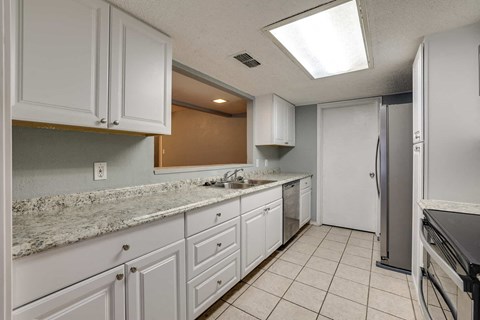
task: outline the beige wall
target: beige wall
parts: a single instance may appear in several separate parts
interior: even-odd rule
[[[162,167],[220,164],[241,163],[247,163],[247,118],[227,118],[193,110],[184,109],[172,113],[172,136],[163,136],[155,141],[159,144],[159,154],[155,156],[161,157],[161,151],[163,146],[163,151]],[[154,162],[159,163],[157,157]]]

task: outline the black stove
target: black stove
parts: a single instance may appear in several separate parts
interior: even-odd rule
[[[434,210],[428,209],[424,211],[426,219],[429,224],[446,238],[445,240],[451,245],[457,259],[467,275],[469,275],[475,282],[480,280],[480,215]]]

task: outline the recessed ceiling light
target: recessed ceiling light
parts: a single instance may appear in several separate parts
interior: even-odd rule
[[[264,29],[279,47],[306,71],[312,78],[316,79],[369,68],[369,63],[365,36],[364,24],[359,14],[356,0],[340,0],[329,5],[325,5],[274,24]]]
[[[213,100],[213,102],[214,102],[219,104],[224,103],[228,101],[220,98],[218,99]]]

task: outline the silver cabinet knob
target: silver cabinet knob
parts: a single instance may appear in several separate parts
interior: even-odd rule
[[[221,217],[222,215],[222,213],[217,213],[216,215],[217,217]]]
[[[102,118],[101,120],[100,118],[100,123],[105,124],[107,123],[107,119],[106,118]]]
[[[219,285],[223,284],[222,283],[222,280],[218,280],[217,283]]]
[[[374,172],[370,172],[369,175],[372,179],[373,178],[375,177],[375,173]]]
[[[116,277],[116,279],[120,281],[124,279],[124,274],[117,274]]]
[[[124,251],[128,251],[130,248],[131,247],[127,244],[126,244],[122,246],[122,248]]]
[[[217,247],[221,247],[222,245],[222,243],[217,243]]]
[[[284,143],[287,145],[290,143],[286,142]]]
[[[131,267],[130,270],[131,273],[133,273],[137,272],[137,268],[135,267]]]
[[[116,121],[113,121],[113,124],[117,126],[119,125],[119,121],[118,120],[114,120]]]

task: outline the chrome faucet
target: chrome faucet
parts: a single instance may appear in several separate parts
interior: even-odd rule
[[[228,171],[224,174],[223,179],[225,181],[229,181],[229,180],[233,175],[234,179],[233,177],[232,181],[237,181],[238,179],[238,177],[237,176],[240,171],[244,173],[244,169],[242,168],[238,169],[235,169],[233,173],[230,174],[231,171]]]

